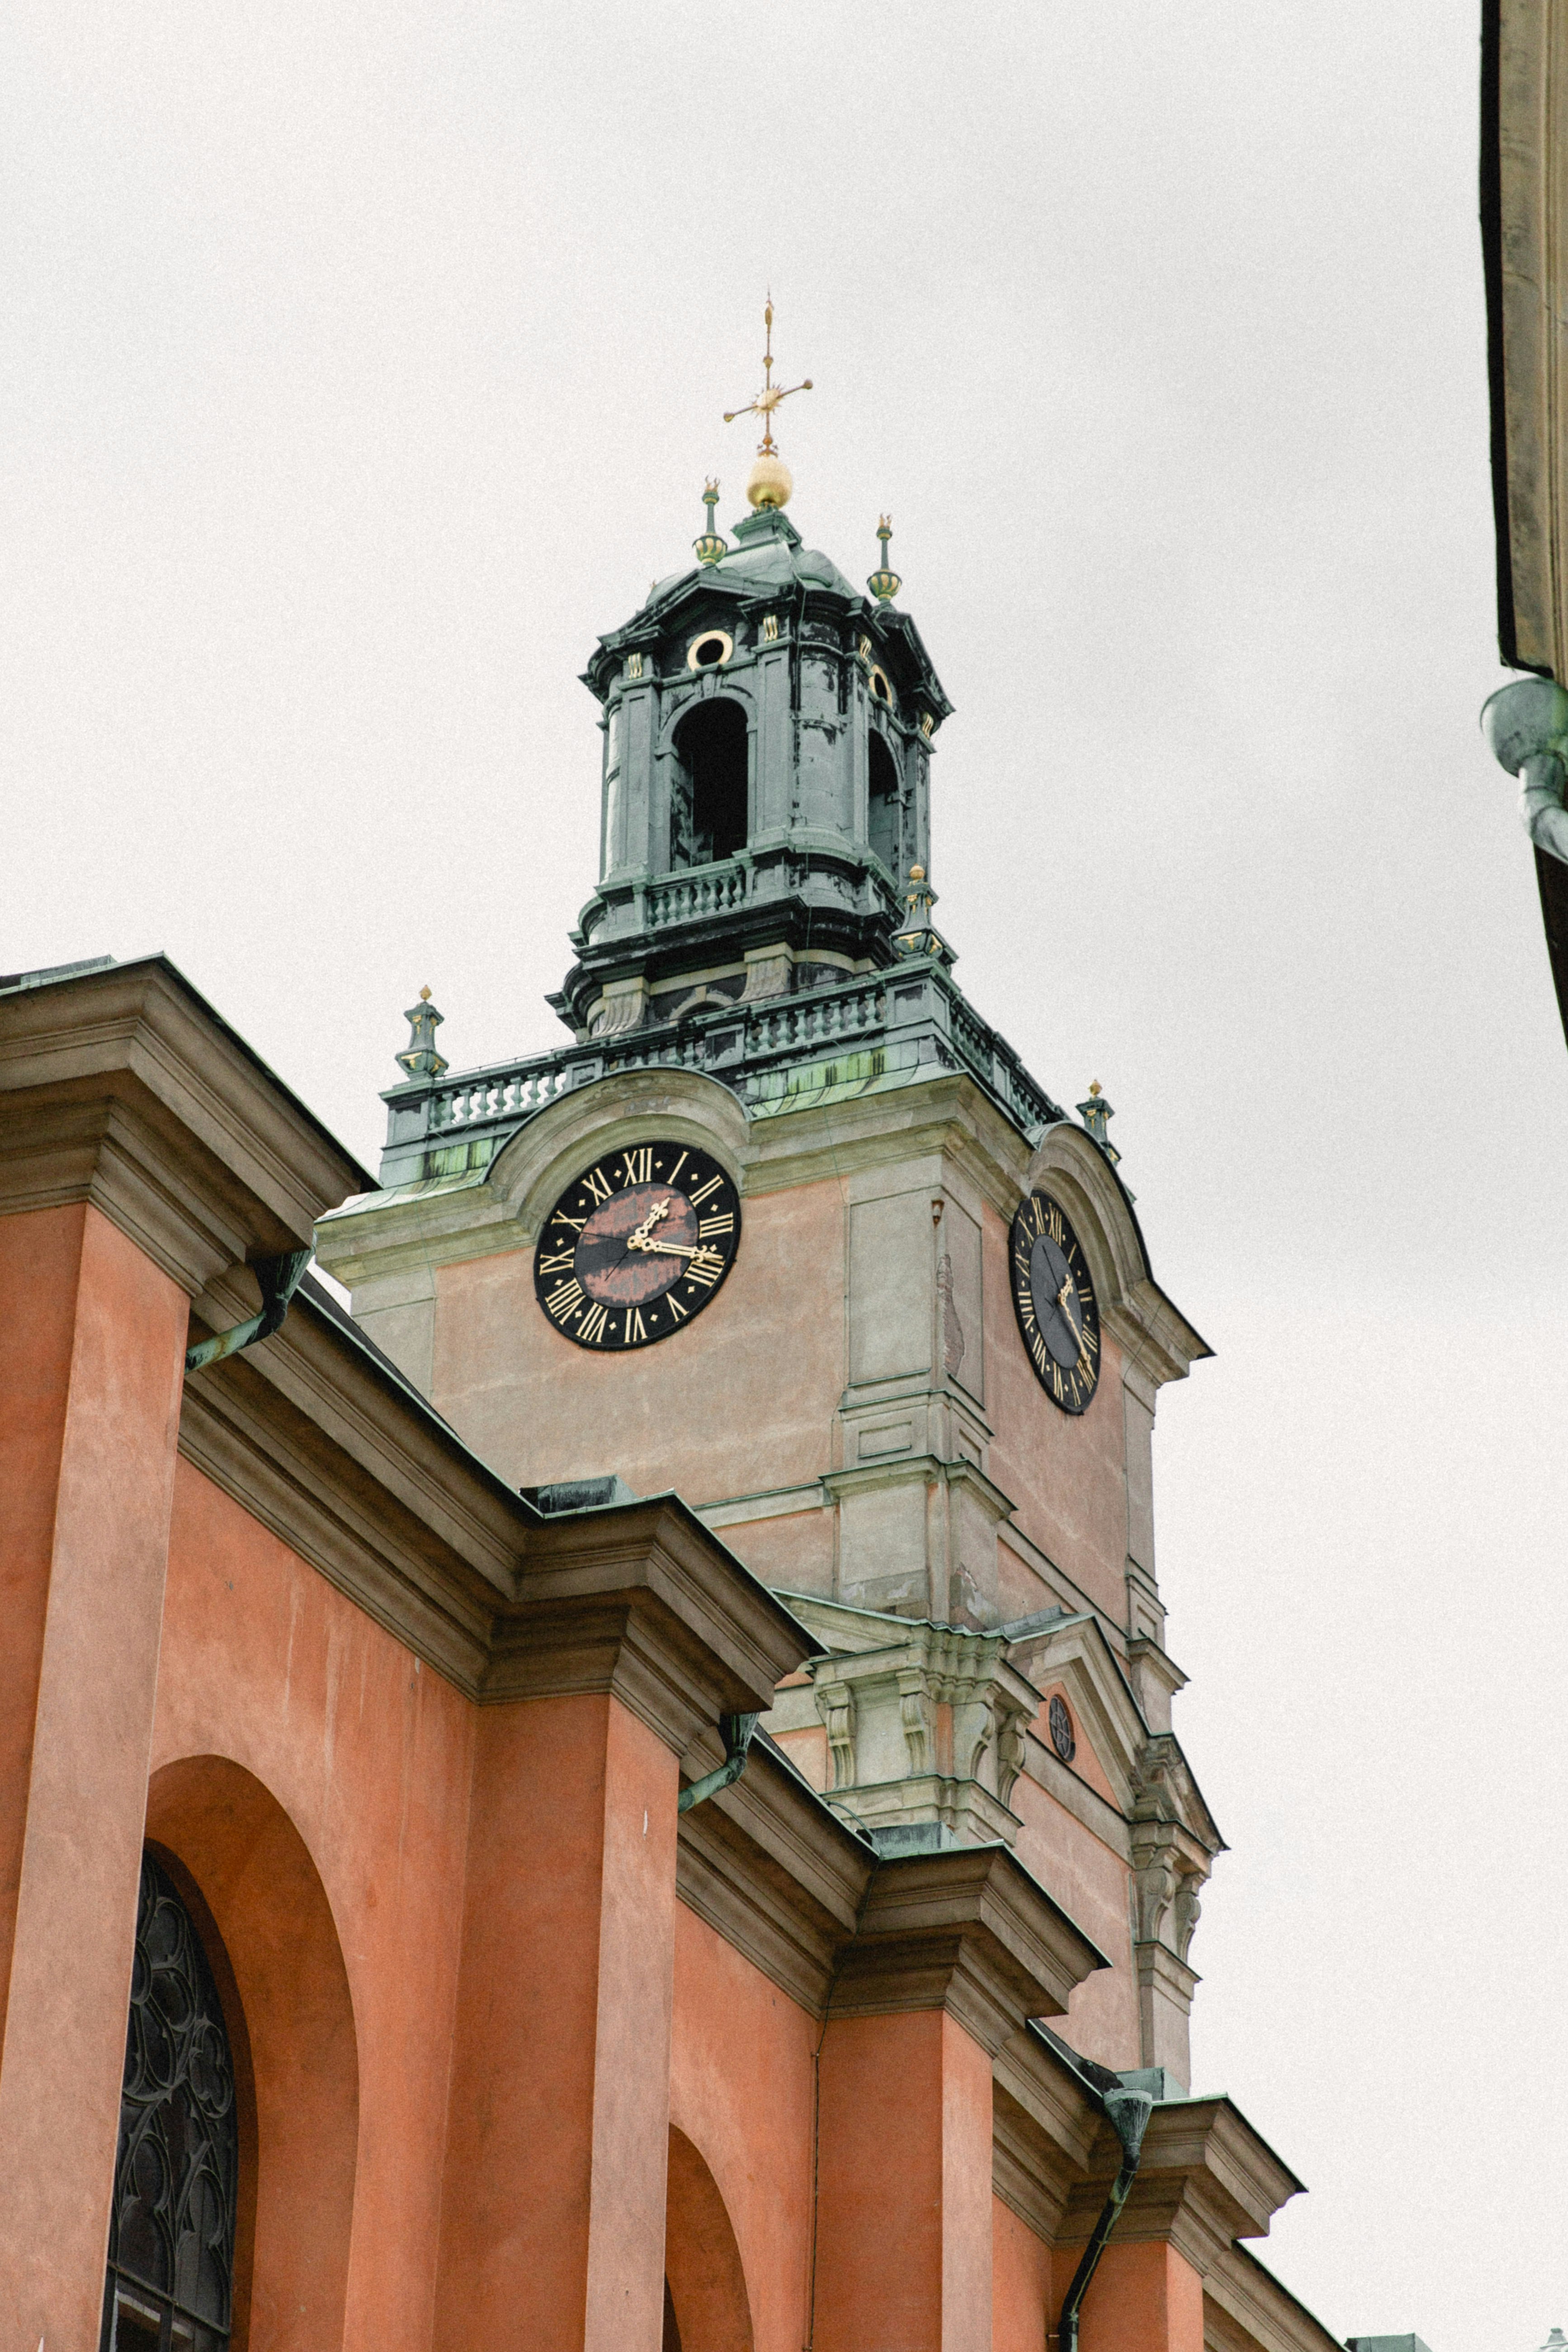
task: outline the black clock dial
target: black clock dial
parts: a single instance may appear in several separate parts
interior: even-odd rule
[[[1046,1193],[1034,1192],[1024,1201],[1014,1218],[1010,1241],[1010,1277],[1015,1307],[1023,1339],[1037,1378],[1056,1404],[1071,1414],[1082,1413],[1094,1395],[1099,1377],[1100,1340],[1098,1309],[1085,1255],[1061,1207]]]
[[[734,1260],[741,1232],[740,1202],[734,1183],[712,1155],[673,1142],[652,1142],[609,1151],[568,1186],[545,1221],[535,1255],[535,1293],[548,1319],[578,1346],[616,1352],[669,1337],[696,1317],[719,1291]]]

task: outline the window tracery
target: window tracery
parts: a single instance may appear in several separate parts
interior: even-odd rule
[[[111,2216],[101,2352],[223,2352],[229,2342],[238,2144],[232,2054],[216,1987],[193,1921],[171,1878],[151,1855],[144,1855],[141,1881]]]

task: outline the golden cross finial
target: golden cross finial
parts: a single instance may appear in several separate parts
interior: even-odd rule
[[[784,388],[772,386],[771,373],[773,362],[771,348],[771,334],[773,314],[770,292],[764,310],[766,345],[764,355],[764,387],[751,404],[740,410],[725,413],[724,422],[731,422],[742,415],[754,413],[763,415],[764,422],[764,436],[759,446],[759,456],[772,456],[775,451],[772,432],[773,415],[783,400],[799,391],[814,388],[809,378],[794,387]]]

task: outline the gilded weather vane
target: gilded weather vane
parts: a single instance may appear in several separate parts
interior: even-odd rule
[[[770,293],[764,310],[766,345],[764,355],[764,386],[749,405],[723,415],[726,424],[746,415],[756,414],[763,418],[764,433],[747,485],[747,497],[753,507],[783,508],[793,490],[793,478],[777,452],[772,431],[774,414],[783,400],[800,391],[813,389],[810,378],[793,387],[774,387],[772,383],[773,357],[770,340],[773,315]]]

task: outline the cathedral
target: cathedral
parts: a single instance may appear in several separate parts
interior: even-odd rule
[[[1152,1455],[1158,1394],[1209,1352],[1156,1277],[1098,1089],[1064,1109],[958,986],[930,880],[947,696],[892,570],[889,524],[864,588],[801,539],[777,447],[771,348],[745,513],[721,532],[712,484],[696,548],[589,656],[584,679],[602,739],[600,872],[572,936],[554,1051],[454,1074],[428,988],[410,1010],[378,1177],[361,1168],[168,961],[96,961],[0,981],[0,1423],[7,1636],[0,1655],[0,2340],[28,2352],[1324,2352],[1334,2342],[1252,2251],[1300,2182],[1227,2096],[1192,2086],[1188,2032],[1203,1885],[1224,1843],[1173,1724],[1180,1687],[1156,1572]]]

